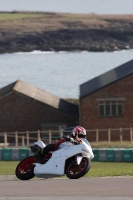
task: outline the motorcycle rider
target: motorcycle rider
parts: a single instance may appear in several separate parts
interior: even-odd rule
[[[86,140],[86,131],[83,127],[79,126],[77,126],[72,130],[72,134],[71,132],[67,137],[63,136],[59,141],[52,143],[54,144],[49,144],[43,148],[43,149],[38,146],[39,145],[34,145],[34,144],[30,146],[31,151],[34,153],[36,153],[36,157],[40,158],[48,153],[48,152],[57,150],[60,144],[62,144],[64,142],[70,142],[76,145],[82,143],[82,140],[88,144],[90,143]]]

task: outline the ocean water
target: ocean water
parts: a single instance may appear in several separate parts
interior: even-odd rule
[[[78,98],[80,93],[79,89],[79,85],[93,78],[130,60],[133,59],[133,50],[125,50],[117,52],[96,52],[98,53],[90,52],[46,52],[34,51],[30,53],[21,53],[4,54],[0,54],[0,88],[1,88],[19,79],[20,79],[28,83],[62,98]]]
[[[73,13],[82,13],[86,14],[90,13],[103,14],[133,14],[133,0],[85,0],[0,0],[0,11],[34,11],[53,12]]]
[[[44,52],[36,51],[29,53],[0,54],[0,87],[1,88],[19,79],[49,92],[63,98],[79,98],[79,85],[95,77],[128,61],[133,59],[133,50],[125,50],[117,52],[101,52],[97,53],[91,52],[58,52],[60,53],[52,52]],[[66,0],[11,0],[0,0],[0,11],[36,11],[51,12],[74,13],[79,13],[88,14],[92,13],[101,14],[133,14],[133,0]]]

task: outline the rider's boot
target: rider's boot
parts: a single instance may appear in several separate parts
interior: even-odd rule
[[[46,155],[49,151],[54,151],[54,144],[48,144],[47,146],[42,149],[41,148],[37,150],[39,151],[36,153],[36,157],[39,159],[40,159]]]
[[[34,145],[34,144],[30,146],[31,151],[33,152],[37,159],[37,160],[41,160],[42,159],[42,155],[41,152],[42,150],[38,145]]]
[[[41,148],[37,145],[31,145],[30,148],[33,153],[35,153],[35,157],[36,156],[38,160],[40,160],[50,151],[54,151],[55,146],[53,145],[55,144],[48,144],[47,146],[42,149],[43,148]]]

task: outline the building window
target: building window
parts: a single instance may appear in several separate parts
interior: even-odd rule
[[[105,100],[103,101],[99,101],[99,115],[102,117],[107,117],[118,116],[122,116],[123,114],[123,101],[121,100],[122,101],[118,100],[112,100],[114,101],[109,100]]]

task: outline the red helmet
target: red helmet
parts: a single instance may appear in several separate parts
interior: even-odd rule
[[[86,131],[83,127],[79,126],[77,126],[73,129],[72,134],[73,137],[79,136],[77,137],[81,137],[81,138],[86,136]]]

